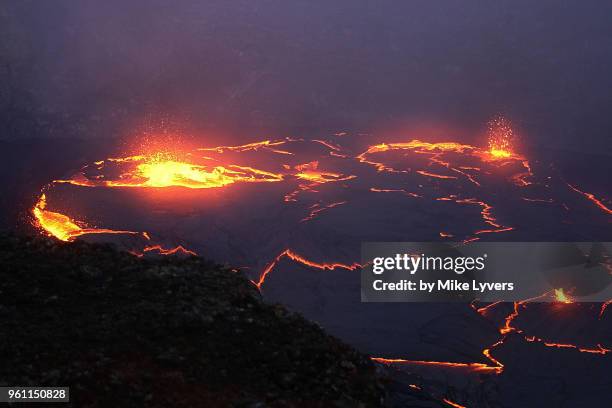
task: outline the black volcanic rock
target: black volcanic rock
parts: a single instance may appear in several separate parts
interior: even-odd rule
[[[280,306],[263,303],[255,286],[241,274],[196,257],[183,258],[140,259],[107,246],[82,243],[63,243],[43,238],[29,238],[2,235],[0,241],[0,385],[39,386],[71,386],[71,406],[78,407],[369,407],[382,406],[382,392],[372,362],[365,356],[333,337],[326,335],[321,328]]]

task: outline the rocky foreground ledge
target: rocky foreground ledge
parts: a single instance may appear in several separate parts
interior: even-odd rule
[[[0,385],[39,386],[71,386],[71,406],[82,407],[378,407],[383,405],[383,393],[373,363],[364,355],[324,332],[320,327],[283,307],[263,302],[256,288],[243,275],[197,257],[141,259],[104,245],[58,242],[52,239],[19,237],[2,234],[0,241]]]

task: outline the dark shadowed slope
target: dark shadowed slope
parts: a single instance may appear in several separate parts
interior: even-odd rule
[[[374,407],[382,404],[382,394],[373,363],[365,356],[322,331],[320,327],[281,307],[264,303],[255,287],[238,272],[222,268],[196,257],[188,258],[139,259],[106,246],[78,243],[66,244],[40,238],[35,239],[4,236],[0,238],[0,336],[3,340],[0,349],[0,383],[15,385],[70,385],[73,407],[177,407],[208,406]]]

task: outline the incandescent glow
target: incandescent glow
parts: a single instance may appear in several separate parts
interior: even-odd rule
[[[277,149],[276,146],[279,146],[291,141],[297,141],[297,140],[286,138],[288,139],[274,141],[266,140],[250,143],[242,145],[232,146],[221,146],[205,148],[198,148],[197,151],[207,151],[212,152],[223,153],[227,151],[233,152],[237,152],[256,151],[262,149],[270,150],[276,153],[285,154],[294,154],[289,152],[288,152]]]
[[[277,241],[264,245],[247,268],[262,267],[251,275],[253,284],[263,291],[281,268],[289,267],[330,274],[357,272],[363,266],[357,263],[338,263],[338,253],[333,246],[312,254],[305,251],[319,242],[301,242],[318,235],[307,235],[319,228],[345,222],[355,209],[367,208],[370,199],[377,204],[371,208],[376,222],[382,205],[402,206],[405,196],[410,199],[406,211],[411,211],[411,204],[429,214],[429,208],[459,220],[460,228],[442,222],[435,230],[442,239],[454,238],[465,243],[480,239],[484,234],[505,233],[516,229],[519,234],[526,220],[511,218],[504,201],[535,209],[543,207],[540,203],[561,204],[551,179],[540,177],[541,166],[535,160],[533,170],[528,159],[516,153],[515,135],[509,122],[501,117],[489,123],[488,144],[473,145],[449,141],[442,142],[402,139],[397,143],[382,143],[376,140],[354,145],[361,150],[352,150],[347,141],[290,139],[268,140],[236,146],[203,147],[177,154],[162,153],[127,155],[95,161],[67,180],[52,180],[31,210],[37,225],[45,233],[68,242],[89,233],[137,234],[136,239],[121,239],[130,243],[129,252],[138,257],[157,255],[197,255],[177,238],[168,246],[157,240],[156,233],[105,230],[88,226],[81,214],[68,214],[54,206],[56,194],[61,194],[66,188],[54,192],[51,188],[61,183],[78,192],[77,186],[100,189],[131,188],[129,196],[163,197],[163,205],[174,204],[173,194],[180,188],[193,189],[217,189],[213,195],[201,191],[177,194],[176,201],[200,196],[208,208],[209,201],[219,200],[219,207],[236,202],[248,209],[253,194],[262,194],[255,200],[266,204],[265,209],[279,210],[279,218],[292,233],[286,242],[280,233]],[[512,347],[511,338],[559,353],[587,353],[594,358],[611,353],[608,344],[570,344],[525,334],[520,325],[522,313],[538,309],[527,305],[541,296],[509,304],[494,302],[478,308],[471,305],[481,318],[494,321],[499,335],[480,347],[480,356],[472,362],[435,361],[373,358],[378,363],[431,368],[489,375],[501,374],[512,362],[506,360],[503,348]],[[571,197],[578,193],[577,202],[612,214],[608,199],[584,191],[578,186],[568,184],[561,190]],[[561,289],[542,295],[561,303],[552,306],[565,313],[575,306],[563,304],[575,302]],[[242,214],[230,213],[231,222],[223,225],[229,232],[245,218]],[[278,183],[266,188],[238,188],[237,183]],[[364,210],[349,220],[358,225],[370,213]],[[598,308],[598,319],[606,319],[607,301]],[[150,209],[148,201],[140,209],[145,216]],[[463,408],[460,404],[444,399],[448,406]],[[168,205],[167,213],[173,216],[174,205]],[[253,206],[253,212],[259,218],[260,207]],[[202,216],[214,217],[216,208]],[[509,181],[508,189],[496,184]],[[183,202],[179,202],[179,216],[183,210]],[[171,195],[161,191],[170,187]],[[158,189],[151,193],[140,189]],[[204,256],[217,256],[213,251]],[[463,214],[471,215],[464,222]],[[263,258],[270,262],[261,265]]]
[[[314,183],[321,184],[330,182],[350,180],[356,177],[352,175],[347,176],[342,174],[327,171],[323,171],[318,168],[320,162],[316,161],[311,162],[295,166],[295,169],[299,172],[294,175],[298,178],[309,181]]]
[[[90,234],[119,234],[140,235],[148,241],[152,240],[147,232],[140,233],[132,231],[117,230],[98,228],[80,227],[86,223],[76,221],[65,215],[58,212],[54,212],[47,209],[47,198],[43,192],[32,211],[37,226],[48,235],[65,242],[69,242],[74,241],[77,237]],[[195,252],[187,249],[180,245],[172,248],[167,249],[158,244],[144,247],[142,251],[127,251],[138,257],[142,257],[147,253],[156,253],[162,255],[174,255],[179,254],[197,256]]]
[[[558,302],[564,303],[568,304],[573,302],[573,301],[569,296],[565,294],[563,288],[559,288],[561,289],[555,289],[555,300]]]
[[[512,154],[509,152],[505,150],[495,149],[490,149],[490,151],[489,151],[492,156],[496,158],[506,158],[511,157]]]
[[[46,209],[47,206],[46,195],[42,194],[33,209],[33,214],[39,226],[49,234],[63,241],[70,241],[72,238],[80,233],[82,229],[71,219],[67,216],[59,213],[50,211]]]
[[[186,255],[197,256],[195,252],[187,249],[180,245],[173,248],[167,249],[164,248],[160,245],[155,245],[151,246],[148,246],[143,249],[143,254],[150,252],[156,252],[162,255],[167,255],[182,254]]]
[[[342,202],[337,202],[328,204],[323,206],[317,203],[310,207],[311,210],[309,215],[301,220],[300,222],[301,222],[309,221],[315,218],[320,213],[329,209],[343,205],[347,203],[347,201],[340,201]]]
[[[488,135],[489,153],[493,159],[507,159],[513,157],[512,144],[515,137],[513,128],[510,122],[503,117],[497,117],[489,122]]]
[[[177,186],[194,189],[216,188],[239,182],[277,182],[283,180],[283,176],[254,168],[236,165],[223,165],[209,166],[181,161],[172,158],[168,158],[166,154],[159,153],[148,156],[132,156],[124,158],[113,158],[106,160],[119,168],[121,173],[118,178],[108,179],[103,175],[91,179],[82,174],[78,174],[70,179],[57,181],[83,186],[96,187],[139,187],[160,188]],[[103,168],[104,160],[99,166]]]
[[[580,194],[585,197],[592,202],[604,212],[608,214],[612,214],[612,208],[607,207],[604,203],[593,194],[591,193],[585,192],[572,185],[568,183],[568,187],[572,190]]]
[[[252,282],[258,287],[256,288],[261,289],[268,275],[276,266],[282,258],[286,257],[298,263],[311,268],[322,270],[331,270],[338,269],[355,270],[361,268],[361,264],[355,263],[349,265],[340,263],[321,263],[312,261],[296,253],[290,249],[286,249],[275,257],[262,272],[257,282]]]
[[[220,187],[235,182],[230,176],[225,174],[225,169],[221,167],[215,167],[211,171],[207,171],[200,166],[196,166],[191,164],[173,161],[164,161],[160,162],[144,163],[137,166],[138,174],[146,180],[142,185],[144,186],[157,187],[180,186],[192,188],[205,187]]]
[[[495,366],[491,366],[481,363],[465,363],[455,362],[433,361],[413,360],[409,360],[397,358],[392,358],[370,357],[373,361],[384,364],[412,365],[421,366],[434,366],[452,368],[458,368],[467,369],[468,371],[481,372],[493,372],[498,373],[502,371],[502,367]]]
[[[56,237],[58,239],[67,242],[72,241],[79,236],[90,234],[138,234],[137,232],[96,228],[86,227],[82,227],[78,224],[84,225],[84,223],[76,221],[65,215],[60,213],[51,211],[47,209],[47,199],[45,194],[43,193],[34,207],[32,211],[37,226],[43,230],[47,235]]]
[[[465,406],[461,405],[446,398],[444,398],[443,401],[449,405],[454,408],[468,408]]]

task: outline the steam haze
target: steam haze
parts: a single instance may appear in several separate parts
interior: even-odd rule
[[[513,119],[529,143],[595,151],[610,150],[612,69],[612,27],[609,23],[612,7],[609,2],[549,1],[456,2],[452,1],[232,1],[86,1],[2,1],[0,18],[2,53],[0,58],[2,139],[70,137],[87,138],[120,137],[142,127],[175,127],[203,137],[252,140],[265,133],[280,136],[342,131],[379,132],[396,129],[395,140],[419,122],[443,126],[452,133],[476,133],[491,116],[502,113]]]

